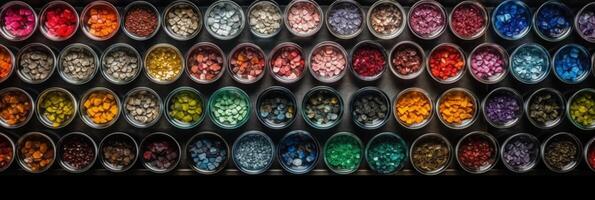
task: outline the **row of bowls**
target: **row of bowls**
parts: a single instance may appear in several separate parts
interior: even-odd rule
[[[396,1],[382,0],[375,2],[370,8],[366,16],[363,9],[356,1],[350,0],[339,0],[333,2],[328,9],[331,10],[335,6],[344,3],[349,3],[358,7],[362,16],[366,18],[357,32],[349,35],[342,35],[334,32],[328,25],[328,11],[325,20],[330,33],[341,39],[350,39],[356,37],[363,31],[365,23],[372,34],[381,39],[393,39],[401,34],[408,23],[403,22],[399,28],[389,35],[377,33],[370,25],[370,18],[371,12],[375,7],[387,4],[391,4],[397,7],[401,13],[401,19],[406,19],[406,13],[404,8]],[[118,21],[123,24],[123,19],[128,10],[135,6],[145,6],[150,8],[157,14],[159,24],[155,31],[150,35],[145,37],[139,37],[132,34],[122,26],[123,32],[133,39],[140,40],[145,40],[154,36],[159,31],[159,27],[162,22],[165,32],[173,38],[179,40],[188,40],[194,38],[199,32],[204,22],[199,21],[199,29],[192,34],[186,37],[181,37],[172,33],[166,23],[163,19],[172,7],[179,5],[189,5],[200,17],[200,11],[194,3],[184,0],[179,0],[172,3],[166,7],[162,17],[156,7],[149,3],[144,1],[137,1],[130,4],[124,9],[124,15],[118,14]],[[118,32],[116,31],[105,37],[97,37],[90,34],[83,20],[88,18],[88,12],[91,7],[98,6],[106,7],[118,13],[117,8],[108,2],[104,1],[93,1],[84,8],[81,14],[81,29],[90,39],[101,41],[106,40],[114,36]],[[543,35],[536,26],[536,16],[544,5],[553,5],[561,7],[570,13],[570,9],[564,4],[557,1],[553,0],[545,3],[540,6],[533,17],[533,28],[542,39],[555,42],[562,40],[569,36],[571,32],[572,26],[559,37],[555,38],[550,38]],[[480,9],[485,19],[485,23],[482,30],[478,34],[467,37],[462,36],[453,31],[454,35],[464,40],[471,40],[479,38],[484,35],[487,30],[487,24],[489,20],[488,13],[485,7],[479,3],[474,1],[463,1],[453,8],[453,11],[463,5],[471,5]],[[415,3],[411,8],[408,16],[411,16],[411,11],[418,6],[430,4],[439,8],[444,20],[448,19],[448,23],[452,30],[452,13],[447,17],[446,9],[437,1],[429,0],[423,0]],[[221,4],[228,4],[233,6],[241,12],[241,25],[240,29],[243,29],[247,21],[240,5],[230,0],[221,0],[212,4],[207,10],[205,16],[208,16],[214,6]],[[42,10],[40,14],[42,17],[38,21],[36,13],[35,27],[37,28],[38,24],[44,24],[44,14],[49,6],[65,5],[75,12],[77,11],[70,4],[60,1],[54,1],[46,5]],[[309,0],[294,0],[286,6],[285,14],[295,3],[308,3],[313,4],[317,9],[317,11],[322,17],[323,13],[322,9],[315,1]],[[445,32],[447,26],[444,26],[434,33],[428,36],[424,36],[417,34],[414,30],[410,31],[419,38],[428,40],[437,38]],[[306,34],[293,31],[286,22],[285,24],[290,32],[299,37],[308,37],[316,34],[321,28],[323,23],[321,21],[317,26],[316,30]],[[519,34],[512,37],[505,36],[498,31],[495,32],[501,37],[508,40],[517,40],[523,37],[529,32],[531,24]],[[500,3],[493,13],[497,12],[501,5],[513,3],[530,12],[528,6],[521,1],[515,0],[508,0]],[[595,9],[595,3],[589,3],[579,11],[574,20],[574,27],[578,27],[578,16],[582,13]],[[248,14],[256,5],[267,4],[273,5],[276,8],[277,12],[282,13],[278,4],[273,1],[256,1],[248,9]],[[223,40],[229,40],[238,36],[242,31],[238,31],[237,34],[228,36],[221,36],[206,28],[209,33],[215,38]],[[1,34],[7,39],[15,41],[21,41],[26,39],[33,34],[23,37],[15,37],[4,31],[0,31]],[[15,5],[21,5],[33,10],[27,3],[19,1],[12,1],[5,4],[1,9],[4,10],[9,7]],[[70,38],[73,34],[65,38],[58,38],[48,35],[43,25],[40,30],[50,40],[62,41]],[[266,38],[272,37],[279,33],[281,28],[268,35],[264,35],[252,32],[255,36]],[[581,31],[577,31],[584,39],[590,42],[595,42],[595,38],[584,36]],[[491,18],[493,28],[496,16],[494,13]],[[287,14],[284,19],[287,23]],[[0,10],[0,16],[4,15]],[[204,21],[206,25],[206,17]]]
[[[558,173],[564,173],[571,172],[580,164],[582,157],[588,162],[588,155],[593,149],[595,138],[590,139],[583,148],[581,142],[575,135],[565,132],[556,133],[546,138],[541,144],[538,138],[528,133],[518,133],[506,138],[501,147],[497,139],[489,133],[481,131],[474,131],[463,136],[458,142],[454,150],[448,139],[438,133],[427,133],[416,138],[409,149],[406,141],[398,134],[391,132],[384,132],[373,136],[364,148],[362,141],[354,133],[344,132],[336,133],[329,138],[321,150],[315,137],[303,130],[297,130],[287,133],[280,141],[278,145],[286,143],[285,139],[297,135],[304,136],[315,144],[315,161],[308,166],[298,169],[290,167],[280,160],[282,152],[281,148],[275,148],[275,144],[265,133],[253,130],[244,133],[237,138],[231,149],[225,139],[215,132],[201,132],[191,137],[182,150],[179,142],[169,134],[161,132],[152,133],[144,137],[139,145],[131,135],[121,132],[110,133],[102,139],[98,146],[93,139],[84,133],[78,132],[69,133],[60,138],[57,147],[51,135],[38,132],[29,132],[19,138],[16,145],[8,135],[0,133],[0,140],[5,140],[9,142],[13,153],[16,157],[20,166],[26,171],[32,173],[41,173],[51,168],[57,156],[58,162],[63,169],[71,173],[83,173],[92,168],[97,158],[106,170],[113,172],[124,172],[130,170],[139,159],[145,168],[154,173],[167,173],[177,168],[182,158],[186,160],[189,167],[201,174],[215,174],[226,168],[230,157],[239,170],[247,174],[259,174],[267,171],[271,166],[275,157],[279,158],[279,163],[287,172],[295,174],[306,174],[316,167],[317,161],[322,157],[328,169],[337,174],[349,174],[358,170],[364,160],[368,163],[368,149],[378,141],[392,141],[404,146],[405,156],[400,162],[398,167],[391,171],[382,171],[369,164],[370,169],[379,174],[393,174],[401,170],[407,165],[406,159],[410,159],[410,163],[417,172],[426,175],[438,175],[447,169],[454,157],[461,168],[468,173],[477,174],[485,173],[491,170],[500,158],[506,168],[515,173],[523,173],[531,171],[538,163],[540,159],[544,161],[545,166],[552,171]],[[234,155],[239,141],[243,138],[252,135],[256,135],[264,138],[276,154],[265,161],[267,165],[261,169],[247,169],[238,164]],[[329,142],[334,138],[340,136],[346,136],[357,141],[360,155],[355,168],[349,169],[336,168],[329,165],[326,155]],[[226,156],[218,167],[211,170],[207,170],[196,167],[190,155],[190,147],[199,139],[207,139],[221,142],[225,147]],[[448,160],[437,169],[430,171],[422,169],[415,165],[412,158],[409,154],[419,145],[423,144],[428,141],[438,142],[446,145],[448,152]],[[477,168],[471,168],[461,163],[459,156],[460,147],[465,140],[471,137],[477,137],[488,142],[493,151],[488,162]],[[16,149],[21,149],[28,138],[40,139],[50,144],[53,153],[52,160],[46,167],[38,170],[32,170],[24,163],[22,153]],[[74,137],[81,139],[93,146],[93,161],[81,168],[74,168],[67,163],[63,161],[63,142]],[[147,149],[147,141],[163,141],[171,144],[177,153],[175,164],[167,168],[157,168],[138,156]],[[559,168],[553,166],[545,159],[545,150],[552,141],[566,140],[579,147],[575,156],[566,166]],[[134,159],[126,166],[115,167],[105,159],[103,154],[104,144],[116,141],[126,143],[133,147]],[[503,157],[506,145],[518,139],[534,144],[533,152],[526,152],[531,155],[530,161],[521,166],[512,166],[505,161]],[[9,168],[15,157],[13,156],[6,166],[0,169],[0,173]],[[595,171],[595,166],[586,163],[591,170]]]
[[[547,78],[551,71],[561,81],[568,84],[576,84],[586,80],[591,72],[595,77],[595,70],[591,69],[595,66],[595,53],[591,56],[586,48],[577,44],[567,44],[558,49],[551,58],[549,51],[537,43],[529,43],[518,46],[509,57],[505,48],[493,43],[483,43],[474,48],[465,60],[465,53],[458,45],[451,43],[444,43],[436,46],[428,53],[431,55],[438,49],[446,47],[456,49],[463,59],[467,66],[459,70],[456,75],[447,79],[439,79],[431,73],[429,62],[431,56],[425,56],[423,48],[413,41],[404,41],[397,44],[388,52],[377,42],[369,40],[364,40],[355,45],[349,54],[340,44],[330,41],[325,41],[315,45],[306,59],[304,50],[297,44],[290,42],[281,43],[274,47],[267,57],[260,47],[252,43],[242,43],[233,48],[227,56],[217,45],[209,42],[201,42],[196,44],[187,51],[181,66],[190,79],[200,84],[208,84],[217,81],[228,70],[233,79],[240,83],[247,84],[255,83],[264,77],[267,70],[279,82],[288,84],[297,82],[305,76],[305,68],[299,77],[291,79],[273,73],[273,59],[281,49],[290,48],[299,50],[307,68],[314,78],[323,83],[331,83],[339,81],[348,71],[344,68],[340,74],[332,77],[323,77],[314,72],[311,66],[311,61],[315,52],[324,47],[331,47],[340,51],[343,57],[347,58],[346,66],[358,80],[369,81],[375,81],[382,77],[388,67],[397,78],[407,80],[416,78],[425,71],[436,81],[442,84],[451,84],[461,79],[467,70],[476,81],[486,84],[495,84],[505,79],[509,71],[515,79],[524,84],[537,84]],[[123,50],[136,56],[139,68],[146,68],[147,57],[155,49],[161,47],[172,49],[182,58],[182,52],[173,45],[162,43],[154,45],[146,51],[143,60],[140,53],[132,46],[124,43],[117,43],[108,47],[101,56],[90,46],[80,43],[75,43],[65,47],[57,57],[52,49],[43,43],[31,43],[21,48],[15,56],[9,48],[0,44],[1,50],[10,54],[12,66],[8,74],[0,80],[0,84],[8,79],[16,69],[18,76],[24,81],[31,84],[41,84],[50,78],[56,67],[61,77],[68,83],[77,85],[84,84],[92,80],[99,68],[103,77],[111,83],[119,85],[127,84],[135,80],[141,72],[141,69],[135,71],[134,77],[126,81],[114,79],[107,73],[106,56],[117,50]],[[44,79],[34,81],[21,74],[18,65],[21,55],[30,49],[35,49],[47,52],[55,62],[51,69],[50,74]],[[257,50],[265,60],[265,70],[254,79],[245,79],[234,73],[230,61],[237,50],[248,47]],[[200,79],[191,75],[189,63],[197,49],[206,47],[215,51],[223,58],[222,68],[218,74],[211,80]],[[82,49],[90,53],[95,61],[95,70],[87,79],[73,80],[63,73],[62,61],[67,53],[73,49]],[[547,67],[543,68],[540,76],[536,79],[528,80],[520,77],[513,68],[512,61],[520,50],[526,48],[537,49],[547,60]],[[487,79],[478,77],[473,72],[471,59],[479,49],[490,47],[496,49],[504,60],[505,70]],[[362,76],[353,70],[351,63],[355,51],[361,47],[370,47],[375,48],[382,52],[386,63],[382,71],[373,76]],[[591,58],[587,63],[586,69],[573,80],[567,80],[562,78],[555,69],[556,60],[571,48],[579,49],[580,57]],[[395,52],[403,48],[414,48],[424,61],[416,72],[405,75],[398,72],[392,62]],[[158,84],[171,84],[181,77],[182,72],[178,73],[175,78],[167,81],[157,79],[148,74],[148,70],[144,69],[145,73],[150,80]]]
[[[242,89],[235,87],[224,87],[214,92],[207,101],[204,95],[194,88],[184,86],[175,89],[166,97],[164,103],[158,93],[148,87],[138,87],[131,90],[123,97],[123,102],[128,102],[130,96],[137,94],[142,91],[148,92],[157,98],[158,114],[153,121],[142,123],[134,119],[129,111],[125,109],[117,94],[110,89],[99,87],[93,88],[85,92],[79,102],[72,93],[62,88],[55,87],[44,90],[37,98],[37,102],[24,90],[14,87],[7,88],[0,90],[0,95],[10,91],[22,93],[28,96],[32,109],[28,114],[27,119],[17,124],[9,125],[4,119],[0,119],[0,125],[6,128],[18,128],[27,124],[33,116],[33,112],[36,111],[38,120],[48,128],[57,129],[65,127],[72,122],[78,112],[82,121],[92,128],[103,129],[113,125],[118,119],[121,113],[132,127],[145,128],[155,125],[164,114],[169,123],[179,129],[190,129],[196,127],[204,120],[206,113],[218,127],[225,129],[236,129],[248,122],[253,107],[259,121],[265,126],[272,129],[284,129],[290,127],[294,122],[296,117],[279,122],[273,122],[266,120],[261,114],[261,106],[264,99],[272,97],[284,98],[296,108],[296,115],[299,111],[305,122],[313,128],[324,130],[332,128],[340,123],[343,114],[344,102],[339,92],[330,87],[324,86],[314,87],[305,94],[300,109],[293,93],[288,89],[278,86],[269,87],[259,94],[254,105],[250,103],[250,98]],[[530,94],[524,102],[522,96],[512,88],[502,87],[494,89],[480,102],[477,96],[472,92],[463,88],[452,88],[442,93],[436,101],[424,90],[420,88],[407,88],[396,95],[391,102],[390,98],[381,89],[374,87],[364,87],[352,94],[349,102],[350,114],[355,110],[354,101],[364,96],[372,95],[380,98],[386,105],[390,105],[393,109],[387,109],[384,118],[369,124],[364,124],[358,121],[356,115],[352,113],[352,120],[359,128],[371,130],[380,128],[388,122],[392,111],[395,119],[402,126],[409,129],[421,129],[431,122],[435,113],[443,125],[451,129],[464,129],[474,124],[481,112],[488,123],[495,128],[511,128],[521,121],[524,111],[528,120],[536,127],[542,129],[550,129],[560,124],[566,114],[569,121],[581,130],[595,130],[595,121],[589,125],[579,124],[572,117],[570,113],[570,105],[578,95],[589,94],[595,96],[595,90],[591,88],[585,88],[577,91],[567,100],[557,90],[550,88],[541,88]],[[98,91],[102,91],[112,94],[115,98],[120,111],[110,122],[103,124],[94,123],[85,112],[85,108],[80,102],[85,102],[90,94]],[[215,119],[214,99],[218,98],[224,93],[233,93],[248,102],[248,114],[238,121],[238,124],[233,125],[222,123]],[[398,117],[396,110],[397,101],[404,95],[411,92],[418,92],[424,96],[431,106],[429,115],[421,122],[413,124],[407,124]],[[40,106],[42,100],[51,92],[60,92],[66,94],[75,107],[75,111],[70,118],[59,126],[54,126],[44,115]],[[440,105],[444,96],[454,92],[459,92],[471,98],[473,106],[472,117],[457,124],[445,121],[440,113]],[[322,92],[338,98],[339,111],[337,119],[326,123],[320,124],[307,117],[306,109],[309,99],[315,94],[319,94]],[[487,117],[486,104],[487,99],[501,94],[509,95],[517,101],[520,109],[514,118],[503,124],[494,122]],[[169,115],[173,103],[171,99],[182,92],[194,95],[204,112],[196,119],[190,122],[180,121]],[[535,96],[545,94],[553,94],[553,100],[561,106],[561,112],[557,118],[546,123],[533,120],[529,115],[529,106]]]

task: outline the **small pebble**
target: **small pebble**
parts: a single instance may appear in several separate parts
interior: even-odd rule
[[[297,2],[291,6],[286,14],[287,16],[287,22],[288,27],[293,33],[301,35],[311,35],[315,33],[320,27],[322,23],[321,19],[323,14],[319,11],[316,4],[312,2]]]
[[[223,73],[223,69],[224,59],[222,54],[215,48],[210,46],[204,45],[194,49],[190,55],[188,62],[188,66],[190,70],[190,75],[195,78],[203,82],[207,82],[214,81],[218,77],[220,73]]]
[[[591,64],[588,52],[583,51],[581,46],[575,45],[570,46],[566,46],[559,49],[555,56],[554,67],[554,71],[558,76],[561,79],[565,82],[574,83],[581,81],[585,76],[588,72]]]
[[[384,3],[375,7],[371,12],[369,21],[372,27],[372,30],[378,34],[383,35],[389,35],[393,34],[399,30],[403,23],[405,23],[403,18],[403,14],[399,8],[395,5],[391,3]]]
[[[347,36],[351,35],[355,33],[362,28],[364,16],[357,5],[351,2],[343,2],[337,4],[330,8],[328,15],[328,21],[330,29],[333,33],[343,36]]]
[[[517,39],[521,37],[529,28],[531,24],[531,16],[529,8],[521,1],[505,1],[498,6],[500,7],[496,9],[493,14],[494,14],[493,21],[495,31],[503,37],[507,39]]]
[[[213,172],[225,167],[224,163],[226,162],[228,153],[227,148],[225,144],[222,140],[218,138],[206,137],[199,139],[189,145],[188,150],[193,166],[201,170],[209,172]]]
[[[200,20],[201,20],[197,10],[194,10],[190,5],[184,4],[180,4],[175,6],[165,15],[166,27],[177,37],[183,38],[187,38],[194,34],[198,31],[201,25]]]
[[[548,55],[542,50],[540,46],[528,45],[517,48],[511,57],[511,71],[516,78],[523,82],[536,82],[543,79],[549,69]]]
[[[389,109],[387,100],[380,94],[380,92],[373,91],[369,93],[363,93],[354,97],[355,99],[352,106],[352,115],[355,120],[364,126],[369,126],[374,127],[386,120],[389,116]]]
[[[134,93],[129,96],[127,102],[125,102],[125,108],[128,114],[132,120],[140,124],[148,124],[153,122],[158,119],[160,112],[160,103],[158,97],[152,93],[145,90],[141,90]]]
[[[145,66],[147,73],[151,79],[155,79],[159,81],[172,81],[178,78],[182,72],[182,68],[183,62],[181,57],[176,50],[171,47],[158,47],[149,52]]]
[[[282,166],[283,165],[293,172],[304,172],[315,165],[318,159],[319,154],[319,150],[317,144],[314,140],[312,136],[306,133],[302,132],[290,132],[285,138],[280,141],[279,146],[279,153]]]
[[[444,30],[446,25],[446,14],[439,6],[432,3],[422,3],[414,7],[412,11],[410,11],[409,21],[409,25],[413,32],[420,37],[425,38],[430,38],[434,36]]]
[[[264,1],[261,3],[259,3],[254,6],[249,14],[249,23],[251,30],[255,33],[267,36],[270,36],[276,33],[281,29],[283,17],[279,8],[275,6],[272,2]]]
[[[250,171],[255,171],[262,170],[268,167],[271,163],[273,159],[273,144],[268,140],[268,136],[257,134],[247,134],[242,137],[238,138],[234,146],[233,151],[233,157],[236,164],[239,168]]]
[[[35,29],[35,23],[36,17],[34,11],[27,7],[20,5],[13,5],[8,7],[7,7],[5,11],[3,16],[1,16],[2,20],[2,25],[6,32],[12,36],[17,38],[21,38],[31,36]]]
[[[505,59],[504,55],[494,46],[487,45],[478,48],[470,55],[471,59],[471,66],[470,70],[473,74],[475,78],[485,81],[493,81],[500,77],[506,70],[507,66],[506,65],[507,61]]]
[[[105,57],[106,58],[102,61],[108,76],[117,81],[122,82],[128,82],[133,80],[140,69],[139,64],[139,60],[134,53],[130,49],[126,49],[122,48],[123,49],[117,49],[109,52]]]
[[[323,45],[318,48],[313,50],[310,63],[311,69],[315,76],[320,77],[323,79],[333,79],[341,76],[346,68],[347,64],[345,56],[339,48],[331,45]]]
[[[305,99],[306,103],[304,109],[306,116],[307,120],[313,123],[315,126],[324,127],[330,126],[340,121],[341,119],[341,112],[342,106],[340,102],[341,97],[334,94],[329,90],[317,90],[312,92],[310,96]]]
[[[63,163],[74,171],[80,170],[89,167],[94,161],[96,154],[94,144],[86,138],[82,136],[78,135],[73,135],[65,139],[64,140],[61,148],[61,156]]]
[[[54,59],[50,53],[45,49],[41,47],[31,47],[24,50],[19,59],[19,69],[22,75],[27,79],[31,81],[40,81],[47,80],[51,74],[52,70],[54,66]]]
[[[211,31],[212,34],[222,37],[228,37],[237,35],[240,33],[242,25],[244,22],[244,18],[242,8],[234,4],[227,2],[216,2],[212,9],[209,13],[207,17],[207,26]]]
[[[264,54],[261,50],[251,46],[245,46],[237,49],[233,52],[231,58],[230,63],[231,71],[238,79],[249,82],[254,81],[260,78],[265,71],[265,58]]]
[[[62,65],[62,71],[65,76],[72,81],[83,82],[92,79],[95,73],[97,68],[93,54],[88,49],[80,47],[74,47],[67,50],[62,57],[61,63]]]

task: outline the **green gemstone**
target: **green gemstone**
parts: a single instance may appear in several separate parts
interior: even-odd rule
[[[325,158],[329,167],[337,171],[352,171],[358,168],[361,161],[362,148],[360,144],[357,139],[351,136],[347,135],[340,135],[330,139],[327,143],[325,150]]]

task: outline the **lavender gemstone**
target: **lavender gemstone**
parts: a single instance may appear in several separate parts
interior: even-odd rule
[[[525,138],[519,138],[515,139],[506,144],[504,148],[503,155],[502,155],[504,162],[510,166],[517,168],[526,166],[532,163],[536,158],[536,145],[532,142]]]
[[[591,39],[595,39],[595,11],[584,11],[578,18],[578,29],[586,38]]]

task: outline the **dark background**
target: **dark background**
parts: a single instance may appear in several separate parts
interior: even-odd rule
[[[12,86],[23,88],[36,99],[39,93],[48,87],[62,87],[70,91],[80,100],[82,94],[90,88],[100,86],[112,89],[122,98],[124,94],[134,87],[147,86],[158,92],[163,100],[172,89],[182,86],[190,86],[196,88],[208,98],[215,90],[224,86],[237,86],[246,91],[254,103],[260,92],[272,85],[281,85],[293,91],[300,105],[304,94],[312,87],[318,85],[328,85],[337,89],[341,94],[344,101],[348,102],[351,94],[358,89],[367,86],[375,86],[381,88],[392,99],[399,92],[409,87],[420,87],[431,93],[434,102],[443,91],[455,87],[462,87],[472,90],[482,100],[488,92],[498,87],[512,87],[526,98],[534,91],[543,87],[552,87],[562,92],[566,99],[580,88],[595,87],[595,79],[592,75],[579,85],[562,84],[552,73],[541,83],[534,85],[526,85],[516,81],[509,73],[505,80],[495,85],[486,85],[477,81],[467,72],[461,80],[449,85],[437,84],[426,71],[414,80],[399,80],[388,69],[379,80],[372,82],[364,82],[357,80],[349,71],[344,78],[333,84],[322,84],[308,74],[296,84],[283,84],[274,80],[269,72],[257,83],[245,85],[236,82],[230,77],[228,72],[217,82],[207,85],[196,84],[185,74],[177,81],[168,85],[158,85],[149,81],[143,72],[134,82],[124,86],[120,86],[109,83],[98,73],[92,81],[81,86],[68,84],[55,72],[47,82],[37,85],[27,84],[20,80],[15,73],[6,81],[0,84],[0,88]],[[426,127],[418,130],[408,130],[399,125],[392,116],[385,126],[377,130],[362,130],[352,123],[350,112],[346,110],[341,123],[333,129],[321,131],[311,128],[305,123],[300,114],[292,126],[284,130],[272,130],[267,128],[258,121],[253,111],[247,124],[235,130],[224,130],[215,126],[208,117],[198,127],[188,130],[178,129],[170,125],[164,117],[153,127],[142,129],[135,128],[127,123],[122,115],[114,125],[106,129],[99,130],[88,127],[77,116],[71,124],[59,130],[45,128],[35,117],[24,127],[12,130],[0,128],[0,132],[10,134],[15,141],[19,136],[31,131],[39,131],[51,135],[55,141],[68,132],[79,131],[89,134],[98,144],[104,136],[112,132],[121,131],[131,134],[136,138],[137,142],[150,133],[159,131],[171,134],[184,146],[189,138],[196,133],[203,131],[213,131],[223,136],[231,146],[237,136],[249,130],[261,130],[271,137],[276,144],[285,133],[294,130],[303,129],[313,134],[321,145],[334,133],[342,131],[352,132],[360,137],[365,144],[375,135],[381,132],[389,131],[399,133],[409,145],[420,135],[431,132],[439,133],[447,137],[454,147],[459,138],[472,131],[486,131],[493,134],[501,144],[510,135],[521,132],[534,134],[542,141],[551,134],[563,131],[573,133],[585,144],[593,135],[594,131],[583,131],[575,127],[565,117],[559,126],[550,130],[540,130],[532,126],[525,117],[516,126],[506,129],[497,129],[490,127],[482,116],[470,127],[462,130],[452,130],[441,124],[436,115]],[[19,42],[9,42],[0,38],[1,43],[12,49],[15,55],[20,47],[33,42],[41,42],[50,46],[57,53],[68,44],[79,42],[91,45],[99,55],[109,46],[118,42],[128,43],[136,48],[143,55],[150,46],[159,43],[169,43],[179,48],[183,55],[195,43],[206,41],[212,42],[220,46],[226,54],[239,43],[252,42],[261,47],[267,55],[273,47],[282,42],[290,41],[299,44],[307,55],[313,46],[323,41],[331,40],[339,43],[349,52],[356,43],[363,40],[375,40],[381,43],[388,52],[396,43],[406,40],[416,41],[427,52],[439,43],[452,42],[462,47],[466,55],[476,46],[485,42],[495,42],[505,47],[509,54],[518,46],[525,43],[536,42],[547,48],[552,56],[559,47],[569,43],[578,43],[588,48],[592,54],[595,46],[581,39],[575,31],[565,40],[553,43],[541,40],[533,30],[525,37],[516,41],[506,41],[498,37],[490,26],[487,33],[482,37],[472,41],[464,41],[455,37],[449,29],[437,39],[426,41],[414,37],[408,28],[397,38],[389,40],[380,40],[372,36],[366,27],[356,39],[342,40],[332,37],[324,25],[319,33],[309,38],[299,38],[292,35],[284,28],[277,36],[269,39],[259,39],[252,35],[246,26],[241,35],[232,40],[222,41],[210,36],[203,26],[198,36],[188,41],[177,41],[171,38],[162,30],[152,39],[145,41],[135,41],[129,38],[121,31],[110,40],[99,42],[88,39],[79,28],[75,36],[67,41],[57,42],[48,41],[38,30],[30,39]],[[183,159],[177,169],[171,174],[182,175],[191,175],[195,174]],[[590,0],[564,0],[573,11],[573,15]],[[569,174],[575,175],[592,175],[582,158],[578,168]],[[497,166],[486,174],[491,175],[511,174],[499,160]],[[458,167],[454,159],[444,175],[468,174]],[[318,167],[310,174],[320,175],[333,174],[326,168],[323,160],[319,159]],[[138,161],[135,167],[124,174],[150,174]],[[537,167],[527,174],[552,174],[541,161]],[[26,174],[15,161],[10,169],[0,174]],[[271,169],[264,173],[274,175],[285,174],[276,160]],[[234,175],[241,174],[235,167],[233,162],[228,162],[228,167],[221,174]],[[88,174],[108,174],[98,161]],[[396,175],[416,175],[415,170],[408,164]],[[212,0],[192,1],[199,6],[203,15]],[[441,0],[448,13],[460,0]],[[375,174],[368,170],[365,160],[355,174],[360,175]],[[46,1],[38,0],[26,1],[39,12]],[[492,10],[501,0],[481,1],[488,9],[490,15]],[[53,167],[46,174],[65,174],[56,161]],[[171,1],[152,0],[160,11]],[[80,12],[87,1],[69,1]],[[112,1],[121,12],[129,1]],[[365,12],[374,1],[370,0],[360,0]],[[533,11],[544,1],[527,1]],[[328,6],[332,1],[323,0],[319,1],[325,14]],[[408,0],[398,0],[407,9],[416,1]],[[251,1],[238,0],[245,13]],[[280,0],[281,10],[290,0]],[[347,102],[344,108],[348,109]]]

